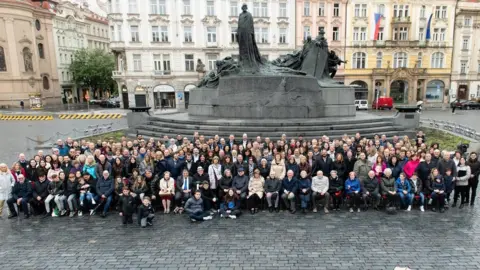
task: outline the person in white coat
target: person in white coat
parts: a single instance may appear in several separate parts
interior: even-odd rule
[[[0,166],[0,217],[2,216],[3,212],[4,205],[6,200],[8,200],[11,196],[12,187],[15,181],[10,171],[5,163],[1,163]]]
[[[212,189],[215,195],[216,194],[217,194],[216,190],[219,183],[219,181],[222,176],[222,167],[220,163],[219,165],[219,159],[216,155],[213,159],[213,163],[208,167],[208,172],[210,184],[210,189]]]

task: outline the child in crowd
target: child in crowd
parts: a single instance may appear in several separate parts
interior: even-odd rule
[[[455,186],[455,183],[453,179],[452,172],[450,168],[447,168],[445,172],[444,178],[445,186],[445,208],[448,208],[450,201],[450,196]]]
[[[90,185],[86,182],[84,177],[89,177],[90,177],[88,173],[84,173],[85,176],[79,179],[78,189],[79,191],[79,202],[81,207],[83,207],[85,200],[85,199],[93,205],[95,205],[96,201],[94,200],[93,195],[90,191],[91,189]],[[83,213],[80,209],[78,212],[78,216],[80,217],[84,214]]]
[[[153,226],[152,222],[155,216],[154,213],[154,209],[151,203],[151,199],[147,196],[145,196],[142,202],[143,204],[139,207],[138,212],[138,222],[141,227],[144,228],[147,226]]]
[[[189,198],[187,201],[185,205],[185,210],[188,214],[192,222],[199,221],[210,220],[213,218],[211,214],[207,211],[204,211],[203,201],[201,197],[201,193],[200,190],[196,190],[193,197]]]
[[[220,217],[235,219],[239,216],[241,215],[241,211],[239,210],[240,206],[239,208],[238,196],[232,188],[230,188],[227,193],[224,197],[224,203],[221,204],[220,211]]]
[[[138,197],[136,197],[132,196],[128,187],[124,186],[122,189],[122,192],[119,197],[119,209],[120,213],[119,214],[122,218],[122,223],[123,225],[132,224],[133,222],[133,214],[135,210],[137,203],[137,201]]]

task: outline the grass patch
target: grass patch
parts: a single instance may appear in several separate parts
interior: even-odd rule
[[[104,141],[108,141],[112,140],[115,142],[120,142],[122,137],[125,136],[126,136],[126,134],[125,130],[119,130],[121,131],[117,131],[101,134],[102,135],[97,135],[86,137],[85,136],[85,140],[93,142],[95,142],[98,140]]]
[[[465,143],[469,144],[470,142],[469,140],[452,134],[447,132],[435,129],[422,127],[418,130],[422,130],[425,134],[427,141],[428,145],[431,145],[433,143],[438,143],[440,148],[440,149],[444,149],[449,151],[453,151],[457,150],[457,145],[461,143]]]

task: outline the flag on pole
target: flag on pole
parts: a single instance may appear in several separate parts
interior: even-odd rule
[[[383,15],[379,13],[375,13],[374,16],[375,24],[374,35],[373,39],[376,40],[378,40],[380,25],[380,23],[382,16]]]
[[[426,34],[426,40],[430,40],[431,38],[431,22],[433,15],[433,11],[428,20]]]

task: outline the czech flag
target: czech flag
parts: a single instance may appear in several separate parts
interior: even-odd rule
[[[428,21],[426,33],[426,40],[430,40],[431,38],[431,22],[433,15],[433,13],[432,13],[429,18]]]
[[[380,27],[380,23],[382,16],[383,15],[379,13],[375,13],[374,16],[375,24],[374,35],[373,39],[376,40],[378,40],[379,31]]]

